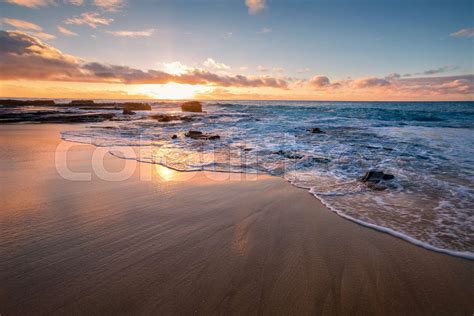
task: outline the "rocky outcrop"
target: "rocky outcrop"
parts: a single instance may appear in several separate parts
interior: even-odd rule
[[[373,190],[382,191],[387,189],[388,187],[384,183],[385,181],[389,181],[394,179],[395,177],[394,175],[385,173],[381,171],[375,170],[369,170],[360,180],[367,185],[367,187]]]
[[[274,154],[280,155],[288,159],[301,159],[305,156],[298,154],[294,153],[290,151],[279,150],[279,151],[274,152]]]
[[[54,106],[55,104],[56,103],[52,100],[19,100],[8,99],[4,100],[0,100],[0,105],[5,106]]]
[[[314,134],[325,134],[325,132],[319,128],[315,127],[316,128],[311,128],[309,131]]]
[[[137,103],[127,102],[122,105],[123,109],[125,109],[133,111],[150,111],[152,106],[146,103]]]
[[[93,100],[72,100],[70,103],[70,105],[83,105],[85,106],[89,105],[87,106],[93,105],[95,104]]]
[[[194,101],[189,101],[191,102],[186,102],[181,105],[181,110],[184,112],[202,112],[202,105],[200,102]]]
[[[185,137],[192,138],[192,139],[209,140],[215,140],[220,139],[220,136],[218,135],[209,134],[205,134],[199,131],[195,131],[191,130],[186,133],[185,132]]]
[[[377,183],[383,180],[390,180],[394,179],[394,175],[390,174],[387,174],[381,171],[375,170],[371,170],[367,172],[366,173],[361,179],[362,182],[368,182]]]
[[[189,122],[193,121],[193,118],[188,116],[179,116],[163,114],[159,114],[150,116],[152,119],[155,119],[159,121],[160,122],[165,122],[178,121]]]
[[[25,122],[48,123],[79,123],[100,122],[113,119],[115,115],[111,113],[65,113],[57,111],[37,111],[33,112],[11,113],[0,114],[0,123],[14,123]]]

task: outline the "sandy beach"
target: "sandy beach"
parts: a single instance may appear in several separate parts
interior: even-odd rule
[[[256,179],[239,174],[179,173],[158,165],[130,162],[105,154],[103,162],[106,170],[116,171],[126,167],[133,171],[133,175],[124,181],[104,181],[92,172],[94,146],[69,143],[72,147],[60,147],[59,151],[68,149],[67,164],[72,171],[92,174],[90,181],[72,181],[62,178],[55,167],[55,152],[61,142],[59,131],[77,128],[77,125],[0,125],[0,185],[2,189],[0,219],[0,315],[55,314],[305,314],[322,315],[375,314],[382,315],[471,315],[474,311],[474,265],[471,261],[427,250],[386,234],[355,224],[331,212],[305,190],[295,188],[281,178],[262,175]]]

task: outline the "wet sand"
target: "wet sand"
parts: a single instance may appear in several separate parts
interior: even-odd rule
[[[61,178],[55,166],[55,150],[60,142],[59,131],[78,127],[63,125],[2,125],[0,129],[0,186],[2,190],[0,217],[0,315],[51,314],[294,314],[382,314],[386,315],[407,314],[470,315],[474,312],[474,262],[430,251],[388,235],[350,222],[329,211],[306,191],[295,188],[280,178],[261,176],[256,179],[242,175],[199,173],[177,173],[160,166],[130,162],[105,154],[104,164],[107,171],[121,170],[124,166],[134,174],[124,181],[104,181],[93,173],[91,181],[72,181]],[[67,162],[72,171],[89,173],[102,152],[97,152],[93,160],[94,146],[66,143],[74,146],[68,151]]]

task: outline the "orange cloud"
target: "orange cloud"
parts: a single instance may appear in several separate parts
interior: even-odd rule
[[[97,28],[97,26],[102,25],[109,25],[112,21],[113,23],[113,19],[101,17],[99,13],[95,12],[86,12],[84,13],[83,13],[79,16],[75,16],[64,21],[65,24],[86,25],[87,25],[93,28]]]
[[[239,75],[220,75],[198,69],[191,69],[184,73],[178,74],[171,74],[163,71],[155,70],[144,71],[126,66],[108,65],[95,62],[91,63],[85,63],[73,56],[65,54],[53,47],[23,32],[15,31],[0,31],[0,41],[5,44],[0,47],[0,58],[2,69],[0,79],[21,79],[88,82],[102,82],[136,84],[163,84],[172,82],[195,85],[205,85],[245,87],[258,87],[287,88],[287,81],[267,76],[263,77],[250,77]]]
[[[58,26],[58,31],[67,36],[75,36],[79,35],[77,33],[73,32],[66,28],[61,26]]]
[[[17,5],[26,7],[31,8],[35,8],[49,5],[50,4],[54,3],[54,0],[6,0],[7,3],[15,4]]]
[[[15,19],[9,18],[2,18],[1,21],[3,23],[8,24],[19,29],[28,30],[39,31],[43,30],[42,29],[39,25],[29,22],[22,20]]]
[[[250,14],[256,14],[264,10],[266,6],[266,0],[245,0],[245,3],[248,8],[249,15]]]

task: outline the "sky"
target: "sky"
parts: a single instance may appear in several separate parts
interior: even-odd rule
[[[359,100],[474,100],[474,2],[461,0],[312,0],[102,0],[0,0],[0,97],[18,97],[132,99],[209,99]]]

